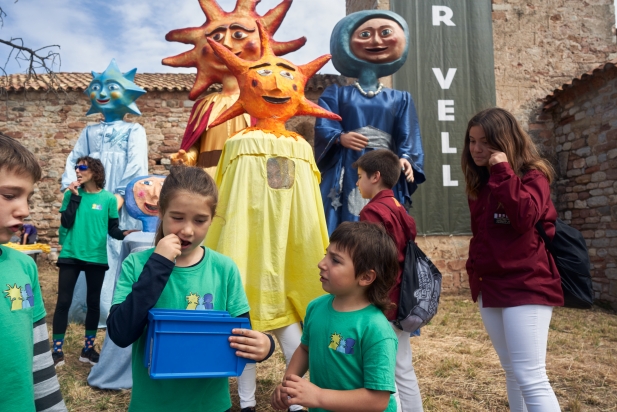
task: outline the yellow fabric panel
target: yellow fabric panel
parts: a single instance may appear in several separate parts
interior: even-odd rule
[[[324,293],[319,280],[318,262],[322,259],[328,244],[328,237],[319,185],[320,177],[311,146],[303,139],[296,140],[291,137],[278,137],[262,131],[240,132],[227,141],[217,168],[216,181],[219,188],[219,201],[215,218],[204,243],[209,247],[232,258],[238,266],[251,309],[251,321],[254,329],[263,331],[287,326],[303,319],[309,302]],[[268,185],[267,168],[268,158],[284,156],[295,163],[293,184],[290,188],[274,189]]]

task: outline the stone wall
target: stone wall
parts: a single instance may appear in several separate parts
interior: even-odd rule
[[[555,89],[593,68],[617,56],[617,48],[613,31],[615,20],[613,0],[493,0],[493,32],[497,101],[497,105],[514,113],[525,126],[538,105],[538,101],[547,96]]]
[[[39,237],[42,242],[57,246],[57,230],[60,224],[59,210],[62,200],[62,195],[59,190],[66,159],[84,127],[102,120],[102,115],[84,116],[90,106],[90,100],[81,92],[27,92],[9,93],[7,101],[0,102],[0,132],[17,139],[39,157],[43,171],[43,175],[35,190],[31,205],[31,217],[39,231]],[[187,93],[149,92],[137,101],[142,113],[141,117],[127,115],[125,119],[130,122],[136,121],[143,125],[148,136],[150,173],[160,173],[165,171],[165,164],[170,162],[165,156],[178,150],[179,146],[193,102],[187,99]]]
[[[617,308],[617,67],[608,63],[605,69],[595,71],[593,76],[587,76],[563,91],[558,92],[530,126],[537,139],[550,155],[557,173],[557,178],[553,186],[555,206],[564,221],[581,231],[586,241],[592,264],[592,273],[595,298],[609,302]]]

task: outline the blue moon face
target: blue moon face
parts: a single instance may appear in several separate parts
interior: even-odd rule
[[[89,96],[92,104],[87,114],[100,113],[104,115],[106,121],[111,121],[122,120],[125,114],[129,113],[137,115],[141,114],[135,103],[136,99],[146,92],[134,83],[136,68],[126,73],[122,73],[113,58],[107,69],[102,73],[92,72],[93,79],[84,93]]]
[[[104,83],[97,81],[93,82],[90,87],[90,97],[92,104],[98,108],[100,112],[111,111],[115,111],[123,106],[127,106],[133,101],[125,99],[125,89],[118,83],[114,81],[108,80]]]

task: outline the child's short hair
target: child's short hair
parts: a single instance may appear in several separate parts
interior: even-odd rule
[[[30,151],[16,140],[10,137],[0,133],[0,170],[4,169],[7,171],[14,172],[20,175],[31,176],[35,183],[41,179],[42,171],[37,159]]]
[[[383,185],[389,188],[393,188],[398,181],[401,173],[401,166],[398,156],[388,149],[375,149],[367,152],[351,165],[354,168],[362,168],[366,173],[368,177],[372,176],[379,171]]]
[[[100,189],[104,188],[105,184],[105,171],[104,167],[102,163],[99,159],[93,158],[89,156],[85,156],[78,159],[77,158],[76,165],[81,162],[85,162],[88,166],[92,173],[92,179],[98,188]]]
[[[395,243],[382,226],[377,224],[366,222],[342,222],[334,231],[330,237],[330,243],[335,244],[337,248],[345,250],[351,256],[356,278],[370,270],[374,270],[376,274],[375,281],[368,287],[367,294],[369,301],[383,311],[389,310],[395,306],[389,298],[389,291],[394,285],[399,270],[398,253]]]
[[[183,191],[200,195],[208,198],[213,218],[216,212],[216,208],[218,201],[218,190],[213,178],[205,172],[202,168],[178,165],[171,167],[170,174],[166,177],[159,196],[159,214],[164,215],[168,207],[171,200],[176,196],[178,191]],[[162,225],[162,219],[157,229],[155,236],[155,245],[164,237]]]

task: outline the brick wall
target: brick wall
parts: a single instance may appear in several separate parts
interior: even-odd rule
[[[617,308],[617,69],[612,63],[597,71],[592,76],[587,76],[570,87],[556,94],[537,115],[535,121],[530,124],[530,129],[552,160],[557,173],[553,194],[556,207],[562,219],[581,231],[586,240],[592,264],[592,273],[595,298],[608,302]]]

